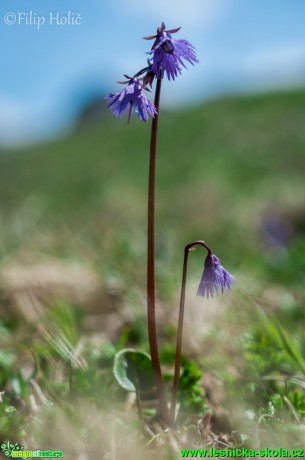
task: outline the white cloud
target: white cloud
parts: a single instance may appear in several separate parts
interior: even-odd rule
[[[8,98],[0,94],[0,139],[1,145],[6,145],[17,144],[23,140],[26,135],[29,128],[29,123],[27,115],[26,107],[19,104],[15,101]]]
[[[61,113],[60,106],[56,103],[50,108],[44,101],[40,101],[36,104],[30,100],[26,101],[19,101],[0,93],[0,147],[13,147],[39,141],[50,138],[56,132],[63,131],[71,120],[66,120],[61,117]]]
[[[250,77],[254,77],[268,84],[286,84],[297,83],[304,80],[305,72],[305,46],[292,45],[290,46],[286,45],[262,50],[246,57],[244,61],[243,69]]]

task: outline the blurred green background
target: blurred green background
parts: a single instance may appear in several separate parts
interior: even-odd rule
[[[253,96],[231,97],[175,112],[161,111],[157,173],[157,200],[156,219],[157,257],[163,268],[160,291],[166,293],[179,276],[184,245],[191,240],[201,238],[207,241],[227,266],[237,270],[246,270],[251,276],[286,284],[299,284],[303,278],[301,250],[305,223],[304,204],[304,109],[305,93],[301,90]],[[32,251],[33,257],[40,254],[93,263],[103,276],[116,276],[129,283],[144,285],[145,276],[147,181],[150,126],[133,120],[129,126],[103,112],[101,118],[93,122],[82,122],[71,135],[46,144],[2,153],[0,159],[2,259],[24,250]],[[48,237],[39,239],[40,234]]]

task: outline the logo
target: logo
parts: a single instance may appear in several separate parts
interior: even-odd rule
[[[6,441],[8,442],[6,443],[1,444],[1,449],[4,455],[8,457],[12,456],[13,451],[19,452],[23,450],[24,448],[20,444],[16,443],[10,443],[10,441]]]
[[[44,450],[24,450],[24,447],[18,443],[11,443],[9,440],[5,443],[1,444],[1,451],[6,457],[19,458],[64,458],[64,451]]]

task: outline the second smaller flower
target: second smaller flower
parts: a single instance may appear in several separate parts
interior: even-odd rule
[[[212,253],[208,253],[204,265],[204,269],[199,287],[198,288],[197,295],[209,298],[209,296],[213,297],[214,293],[218,293],[218,289],[222,293],[227,290],[230,290],[230,286],[235,283],[235,278],[226,271],[222,266],[219,259],[214,255]]]

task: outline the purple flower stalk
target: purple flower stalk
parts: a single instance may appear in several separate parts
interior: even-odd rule
[[[219,289],[222,293],[227,290],[230,290],[230,286],[234,284],[235,280],[233,276],[228,273],[222,266],[219,259],[214,255],[212,253],[208,253],[204,265],[204,269],[199,287],[198,288],[197,295],[209,298],[209,296],[213,297],[215,291],[217,294]]]
[[[145,88],[141,79],[135,78],[130,78],[129,81],[118,83],[128,83],[127,87],[120,92],[115,94],[110,94],[104,98],[109,101],[107,107],[111,110],[113,114],[121,118],[123,117],[127,109],[129,108],[128,117],[128,124],[130,120],[134,111],[135,111],[140,119],[145,122],[148,121],[148,113],[153,117],[158,113],[154,105],[146,96],[143,92]]]
[[[152,47],[150,54],[153,54],[152,72],[154,72],[157,78],[163,78],[165,71],[169,80],[173,80],[182,72],[182,67],[186,68],[183,60],[188,62],[193,65],[199,62],[195,53],[193,45],[185,39],[179,39],[179,40],[172,38],[171,34],[179,31],[181,27],[167,31],[164,23],[162,23],[161,27],[157,29],[157,34],[155,35],[145,37],[143,38],[148,40],[152,39],[156,39]]]

